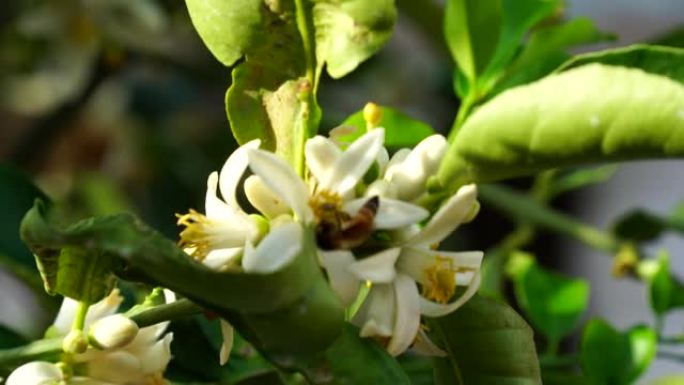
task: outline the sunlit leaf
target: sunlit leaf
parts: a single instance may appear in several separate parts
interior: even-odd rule
[[[675,278],[672,273],[670,267],[670,259],[668,253],[661,253],[655,265],[655,272],[647,278],[648,280],[649,296],[651,307],[656,314],[661,315],[673,309],[684,306],[684,285]]]
[[[449,354],[448,358],[438,358],[435,369],[435,384],[442,385],[541,385],[540,372],[532,330],[522,318],[513,309],[501,302],[476,295],[461,308],[447,316],[430,320],[428,324],[432,336]]]
[[[479,74],[486,68],[495,52],[500,35],[502,16],[502,9],[501,0],[448,0],[446,6],[444,22],[444,32],[448,47],[460,70],[471,83],[475,82]]]
[[[545,169],[574,166],[590,163],[637,159],[679,157],[684,156],[684,87],[668,78],[633,69],[595,64],[591,64],[551,76],[529,85],[514,88],[487,102],[467,120],[452,143],[438,173],[438,182],[444,188],[471,182],[486,182],[534,173]]]
[[[657,337],[654,331],[644,326],[635,327],[623,333],[616,330],[603,320],[594,319],[587,326],[583,335],[580,350],[580,358],[584,372],[589,378],[602,384],[611,385],[627,385],[640,376],[649,365],[655,355],[657,343]]]
[[[377,126],[385,128],[385,147],[398,148],[413,147],[423,139],[435,133],[430,126],[425,123],[410,117],[392,108],[388,107],[382,106],[382,117]],[[350,126],[356,128],[345,135],[339,135],[334,138],[345,146],[351,143],[365,133],[366,125],[363,115],[363,110],[356,112],[347,118],[342,124],[342,126]]]
[[[587,281],[582,279],[573,279],[554,272],[549,271],[537,265],[532,256],[522,253],[518,253],[513,255],[509,262],[513,277],[516,299],[530,320],[535,329],[540,331],[549,338],[552,343],[558,343],[560,339],[572,332],[578,325],[580,318],[588,307],[589,293],[589,285]]]
[[[315,0],[313,8],[313,24],[315,28],[316,57],[319,65],[327,64],[327,71],[332,78],[340,78],[352,71],[362,62],[366,60],[382,47],[390,39],[397,16],[397,12],[394,5],[394,0],[345,0],[341,1],[325,0]]]
[[[656,380],[649,383],[649,385],[679,385],[684,383],[684,375],[671,375],[673,376],[668,376],[659,378]]]

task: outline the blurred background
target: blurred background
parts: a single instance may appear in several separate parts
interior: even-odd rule
[[[224,94],[230,83],[230,72],[211,56],[193,30],[183,1],[145,0],[67,0],[57,1],[13,0],[5,2],[0,21],[0,172],[28,174],[52,201],[60,202],[67,223],[82,217],[130,211],[173,239],[178,237],[174,214],[202,207],[208,173],[219,168],[236,145],[230,133],[224,109]],[[453,64],[442,41],[439,1],[416,7],[411,0],[400,1],[400,17],[394,37],[380,53],[343,80],[323,79],[320,101],[324,114],[322,128],[327,131],[369,101],[395,107],[443,132],[450,127],[458,106],[451,84]],[[609,182],[562,197],[556,204],[599,228],[606,228],[618,216],[632,208],[641,207],[664,214],[684,198],[684,168],[679,161],[622,165]],[[0,230],[12,235],[0,243],[0,252],[19,255],[17,265],[4,262],[0,275],[0,322],[30,338],[38,338],[52,319],[57,304],[42,294],[30,253],[19,244],[16,225],[35,195],[30,186],[16,187],[0,186],[0,199],[15,199],[16,209],[0,214]],[[641,323],[653,323],[642,283],[612,279],[610,258],[562,237],[545,233],[532,248],[549,266],[592,280],[592,313],[605,317],[619,328]],[[684,0],[568,0],[567,17],[590,16],[602,30],[615,33],[621,38],[611,45],[655,41],[684,24]],[[468,227],[464,242],[473,248],[486,249],[502,238],[513,225],[485,206],[480,219]],[[664,246],[671,251],[674,271],[684,277],[684,239],[667,236],[663,241],[649,246],[655,252]],[[684,372],[683,364],[659,359],[645,378],[663,374]],[[665,331],[684,333],[683,313],[669,317]],[[516,187],[527,187],[529,180],[514,181]]]

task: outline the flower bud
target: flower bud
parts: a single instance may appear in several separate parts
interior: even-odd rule
[[[87,350],[88,346],[88,342],[83,332],[79,330],[71,330],[64,338],[62,342],[62,347],[63,351],[67,353],[78,354],[83,353]]]
[[[363,112],[363,116],[366,123],[368,129],[371,129],[377,127],[382,119],[383,112],[381,107],[374,103],[370,102],[364,106]]]
[[[127,317],[121,314],[116,314],[102,318],[97,321],[90,327],[88,337],[90,344],[96,348],[103,350],[120,348],[127,345],[137,336],[139,329],[136,323]]]

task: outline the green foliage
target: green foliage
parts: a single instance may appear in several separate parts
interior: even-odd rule
[[[494,383],[501,385],[541,385],[540,373],[532,329],[527,324],[513,309],[503,303],[480,296],[475,296],[460,309],[446,316],[430,320],[428,324],[433,338],[449,354],[449,358],[437,358],[435,369],[435,385],[490,385]]]
[[[423,139],[435,133],[434,129],[425,123],[410,117],[390,107],[381,106],[382,113],[382,117],[377,126],[385,128],[385,146],[391,148],[400,148],[413,147]],[[351,126],[356,128],[356,130],[345,135],[341,135],[334,137],[344,146],[348,145],[358,138],[366,132],[366,124],[363,115],[363,110],[360,110],[348,117],[342,124],[342,126]]]
[[[509,261],[509,270],[513,279],[516,299],[536,330],[542,332],[549,340],[551,344],[556,344],[577,327],[581,316],[587,310],[590,291],[588,281],[581,279],[573,279],[544,269],[537,264],[532,256],[522,253],[515,253]]]
[[[654,357],[656,352],[657,337],[654,331],[644,326],[638,326],[630,329],[624,333],[620,333],[607,323],[599,319],[594,319],[587,326],[583,335],[581,345],[580,358],[585,375],[600,384],[611,385],[627,385],[640,376],[648,366]]]
[[[622,215],[613,226],[613,233],[620,238],[640,242],[650,241],[656,239],[666,228],[665,223],[658,217],[642,210],[635,210]]]
[[[315,30],[316,57],[319,67],[327,64],[327,71],[332,78],[341,78],[355,69],[359,64],[367,59],[380,49],[390,39],[397,16],[397,12],[394,5],[394,0],[344,0],[340,1],[326,0],[313,0],[313,23]]]
[[[684,49],[638,44],[635,45],[602,51],[588,53],[576,56],[561,66],[558,71],[562,71],[592,63],[637,68],[650,73],[667,77],[684,84],[684,68],[682,64],[684,61]]]
[[[683,383],[684,383],[684,376],[680,375],[674,375],[672,376],[668,376],[660,378],[654,381],[649,383],[649,385],[679,385]]]
[[[527,86],[516,87],[485,104],[468,119],[451,145],[438,173],[437,180],[442,187],[453,188],[469,182],[486,182],[534,173],[546,169],[598,162],[650,158],[678,157],[684,155],[684,119],[680,116],[684,106],[684,87],[668,78],[633,69],[597,64],[592,64],[551,76]]]
[[[662,315],[675,308],[684,307],[684,285],[673,276],[670,267],[670,259],[668,253],[661,253],[657,261],[655,261],[654,272],[647,277],[649,290],[649,296],[651,307],[656,314]]]
[[[488,65],[495,51],[500,34],[502,17],[502,8],[500,0],[448,0],[446,6],[444,24],[444,32],[449,49],[459,68],[470,83],[474,83]]]
[[[560,175],[554,176],[553,181],[549,187],[549,195],[553,197],[557,196],[566,192],[576,190],[589,185],[602,183],[608,181],[614,174],[617,170],[617,165],[606,165],[604,166],[584,168],[576,170],[571,170]]]

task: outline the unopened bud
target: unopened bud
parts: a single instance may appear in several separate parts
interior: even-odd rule
[[[90,344],[96,348],[103,350],[120,348],[127,345],[137,336],[139,329],[136,323],[129,318],[121,314],[116,314],[102,318],[97,321],[90,327],[88,337]]]
[[[88,342],[83,332],[79,330],[71,330],[64,338],[62,342],[62,347],[63,351],[67,353],[78,354],[84,353],[88,347]]]
[[[480,210],[481,206],[479,202],[475,201],[468,214],[465,218],[462,223],[468,223],[472,221],[478,214]]]
[[[363,112],[363,116],[366,123],[367,129],[371,129],[379,126],[380,122],[382,119],[383,112],[381,107],[374,103],[370,102],[364,106]]]

